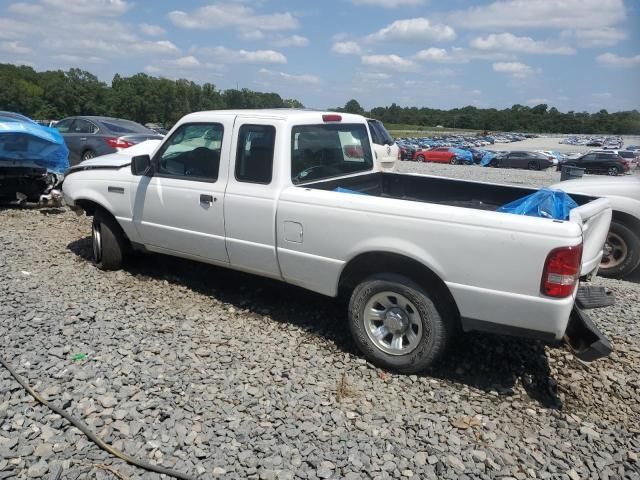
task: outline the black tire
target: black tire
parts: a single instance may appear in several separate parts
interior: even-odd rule
[[[92,226],[92,242],[93,262],[100,270],[117,270],[121,267],[124,256],[126,243],[124,235],[120,226],[112,215],[102,210],[97,210],[94,215]]]
[[[499,165],[499,160],[495,159],[494,159],[490,161],[489,166],[490,167],[495,168],[499,168],[500,164]]]
[[[84,151],[81,156],[81,161],[83,161],[91,159],[96,157],[96,152],[90,149],[88,149]]]
[[[528,169],[531,170],[540,170],[540,166],[538,162],[536,161],[530,161],[528,164]]]
[[[353,291],[349,304],[349,324],[355,343],[368,360],[375,365],[408,374],[423,371],[442,355],[452,338],[454,330],[451,319],[445,317],[439,312],[448,312],[447,307],[437,308],[437,301],[435,296],[430,296],[425,289],[406,277],[399,275],[386,273],[370,276],[361,282]],[[365,317],[365,312],[368,302],[373,301],[374,296],[390,292],[396,293],[408,299],[417,311],[421,325],[416,347],[405,354],[391,354],[384,351],[374,343],[367,331],[368,322]]]
[[[417,161],[420,162],[425,162],[425,157],[421,155],[418,155],[416,158]]]
[[[619,167],[615,166],[614,166],[607,168],[607,174],[611,176],[621,175],[622,171]]]
[[[598,271],[599,275],[611,278],[624,278],[633,272],[640,264],[640,237],[627,225],[617,220],[612,220],[605,247],[605,255]]]
[[[458,159],[455,156],[451,158],[450,163],[451,165],[455,165],[459,163]]]

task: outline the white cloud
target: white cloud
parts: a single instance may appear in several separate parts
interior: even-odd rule
[[[366,55],[361,57],[361,61],[363,65],[374,67],[387,69],[395,71],[412,71],[417,69],[417,65],[413,61],[394,54],[390,54],[388,55]]]
[[[190,56],[181,57],[177,59],[171,61],[174,66],[184,68],[190,68],[199,67],[201,64],[199,60],[195,57],[190,55]]]
[[[414,57],[417,60],[425,61],[444,62],[448,62],[453,60],[453,57],[448,53],[446,49],[431,47],[430,48],[417,52]]]
[[[155,25],[145,23],[141,23],[139,26],[141,32],[146,35],[151,36],[156,36],[164,34],[166,32],[162,27]]]
[[[604,66],[624,68],[629,68],[637,66],[640,66],[640,54],[635,56],[627,57],[623,57],[613,53],[608,52],[603,54],[596,57],[597,61]]]
[[[282,53],[271,50],[262,50],[250,51],[242,49],[240,50],[234,50],[221,46],[214,47],[205,47],[197,49],[199,54],[208,56],[212,60],[222,63],[236,63],[259,64],[283,64],[287,62],[286,58]]]
[[[243,30],[257,29],[271,31],[294,29],[298,27],[298,21],[290,12],[267,14],[257,14],[253,8],[236,3],[217,3],[195,9],[190,13],[178,10],[170,12],[168,16],[175,25],[190,29],[208,29],[237,28]]]
[[[52,56],[51,58],[66,65],[73,66],[80,66],[87,63],[98,64],[103,64],[107,62],[104,58],[95,56],[81,56],[75,55],[61,54]]]
[[[309,41],[306,37],[298,35],[291,35],[293,36],[279,37],[274,39],[269,42],[272,46],[285,48],[288,47],[305,47],[309,45]]]
[[[2,41],[0,44],[0,52],[17,55],[22,55],[31,53],[32,49],[28,47],[24,46],[18,41]]]
[[[258,30],[251,30],[249,31],[244,31],[240,33],[240,37],[245,40],[249,40],[252,41],[257,40],[261,40],[265,39],[265,35],[262,31]]]
[[[598,47],[613,46],[627,38],[627,33],[617,27],[613,28],[607,28],[603,28],[583,30],[566,30],[561,33],[561,37],[571,39],[579,47],[583,48]]]
[[[470,8],[452,13],[449,17],[450,21],[457,25],[467,28],[503,28],[532,27],[565,29],[569,26],[575,29],[590,29],[616,25],[625,19],[626,14],[623,0],[506,0],[494,2],[488,5]]]
[[[130,51],[148,54],[177,54],[181,51],[171,42],[166,40],[162,40],[160,41],[150,41],[138,42],[133,44],[129,47],[129,51]]]
[[[335,42],[332,47],[332,51],[339,54],[346,55],[359,55],[363,52],[359,44],[353,41],[346,41],[344,42]]]
[[[42,6],[38,4],[20,3],[16,3],[9,5],[8,10],[10,12],[19,14],[24,15],[33,15],[41,13],[43,10]]]
[[[426,0],[352,0],[353,5],[359,5],[372,6],[386,8],[392,8],[405,7],[416,6],[424,4]]]
[[[491,51],[503,51],[534,54],[553,54],[566,55],[575,54],[576,50],[570,46],[554,45],[547,41],[537,41],[530,37],[522,37],[516,36],[510,33],[503,33],[499,34],[491,34],[485,37],[476,37],[469,43],[472,47],[480,50]]]
[[[320,83],[320,78],[314,75],[309,74],[305,74],[295,75],[279,71],[274,71],[262,68],[258,72],[263,75],[281,80],[292,83],[312,85],[316,85]]]
[[[548,104],[552,102],[549,99],[545,98],[533,98],[526,101],[527,104],[532,105]]]
[[[591,96],[595,98],[602,99],[607,99],[612,98],[613,95],[609,92],[602,92],[600,93],[592,93]]]
[[[17,38],[29,37],[31,34],[31,26],[27,23],[8,18],[4,18],[0,17],[0,38],[6,38],[4,39],[14,40]]]
[[[519,62],[497,62],[492,64],[493,71],[501,73],[505,73],[511,75],[512,77],[520,79],[525,78],[537,71],[530,66]]]
[[[131,8],[132,4],[124,0],[42,0],[43,4],[56,9],[60,12],[72,13],[73,14],[90,16],[94,17],[111,16],[120,16]]]
[[[455,31],[450,26],[442,24],[433,24],[426,18],[420,17],[416,18],[395,21],[389,25],[368,36],[367,40],[374,42],[389,41],[421,42],[426,41],[446,41],[453,40],[456,36]]]

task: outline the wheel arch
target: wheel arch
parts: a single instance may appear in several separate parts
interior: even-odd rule
[[[640,232],[640,219],[628,213],[621,211],[617,210],[613,210],[612,215],[612,220],[615,220],[629,227],[632,231],[636,232]]]
[[[460,314],[453,295],[441,277],[430,268],[417,260],[401,254],[382,251],[369,251],[358,255],[347,262],[340,275],[338,285],[338,292],[343,295],[350,294],[359,283],[369,276],[380,273],[391,273],[404,275],[434,294],[435,299],[443,299],[439,308],[447,308],[440,313],[451,317],[459,326],[460,320]]]

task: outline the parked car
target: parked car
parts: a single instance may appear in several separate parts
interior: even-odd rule
[[[450,151],[448,147],[437,147],[432,149],[422,150],[418,150],[414,155],[414,160],[420,162],[450,163],[453,164],[457,163],[456,154]]]
[[[604,255],[598,271],[600,275],[613,278],[624,278],[640,267],[640,176],[632,175],[621,177],[596,177],[570,180],[558,183],[550,187],[551,188],[563,190],[570,194],[584,194],[594,196],[606,197],[610,201],[613,210],[612,219],[604,249]]]
[[[91,116],[77,116],[66,118],[58,122],[54,126],[62,135],[70,152],[69,159],[71,165],[75,165],[81,161],[105,154],[112,153],[150,139],[162,139],[163,136],[133,121],[109,117]]]
[[[547,155],[538,152],[522,151],[511,151],[498,156],[493,161],[492,166],[503,168],[519,168],[533,170],[544,170],[553,165],[553,161],[549,159]]]
[[[374,162],[367,121],[357,114],[277,110],[200,112],[184,116],[151,155],[126,156],[120,153],[85,161],[69,170],[62,188],[67,205],[92,215],[93,260],[100,269],[119,269],[128,248],[183,257],[281,280],[332,297],[344,292],[349,297],[348,322],[356,344],[372,363],[407,373],[421,371],[442,355],[458,330],[481,330],[531,336],[553,342],[567,337],[578,358],[590,360],[609,354],[610,344],[574,303],[580,276],[590,274],[599,265],[611,214],[608,200],[576,195],[578,205],[566,221],[496,212],[500,205],[533,193],[533,189],[416,175],[385,172]],[[209,147],[191,141],[190,131],[205,126],[212,132],[207,137],[222,139]],[[354,159],[344,147],[359,144],[363,155]]]
[[[625,161],[622,157],[612,152],[589,152],[575,159],[569,159],[559,163],[557,169],[561,170],[562,166],[570,166],[579,167],[585,169],[585,173],[598,174],[619,175],[624,173],[630,170],[630,162]]]
[[[69,167],[68,158],[69,152],[60,133],[56,130],[41,125],[18,113],[12,112],[0,111],[0,201],[19,202],[23,201],[38,202],[46,195],[52,200],[51,196],[62,180],[65,170]]]
[[[377,161],[383,169],[394,169],[397,161],[401,159],[400,148],[381,122],[379,120],[368,118],[367,121],[370,133],[374,146],[375,156]]]

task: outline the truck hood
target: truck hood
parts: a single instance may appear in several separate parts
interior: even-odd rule
[[[154,139],[145,141],[128,148],[115,153],[104,155],[88,160],[83,161],[69,169],[68,173],[81,170],[101,169],[108,168],[117,169],[129,165],[133,156],[142,155],[152,155],[156,148],[160,144],[161,140]]]
[[[592,196],[619,196],[628,197],[640,201],[640,175],[629,175],[631,176],[617,177],[601,176],[590,178],[586,178],[566,181],[554,184],[549,188],[559,189],[568,193],[585,194]]]

